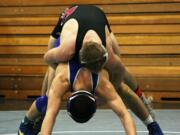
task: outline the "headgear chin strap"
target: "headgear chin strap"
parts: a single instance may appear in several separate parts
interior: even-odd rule
[[[94,96],[90,92],[83,90],[79,90],[81,91],[74,92],[69,98],[67,104],[67,109],[68,113],[71,117],[74,120],[79,123],[83,123],[87,122],[91,117],[92,119],[92,117],[96,111],[96,100]]]

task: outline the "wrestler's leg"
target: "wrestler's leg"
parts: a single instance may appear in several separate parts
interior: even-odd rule
[[[55,76],[55,70],[49,66],[47,72],[47,76],[44,76],[47,78],[45,78],[43,83],[46,83],[46,87],[44,89],[44,93],[42,94],[48,95],[49,91],[50,88],[53,80]],[[32,120],[34,120],[34,127],[36,130],[40,130],[41,128],[42,123],[44,118],[44,114],[42,115],[43,112],[41,110],[41,115],[38,116],[37,114],[35,117],[36,118]],[[26,116],[30,116],[27,118],[32,118],[34,117],[30,115],[35,115],[36,114],[40,111],[41,107],[39,104],[39,106],[37,109],[37,105],[36,107],[35,105],[31,107],[28,113],[29,115]],[[40,104],[44,104],[42,103],[47,101],[42,100],[41,102],[41,100],[40,101],[39,100]],[[36,104],[38,103],[36,100]]]
[[[109,75],[111,83],[112,83],[119,94],[124,100],[128,105],[131,110],[143,121],[148,128],[149,132],[159,133],[161,133],[157,135],[161,135],[162,132],[157,122],[155,122],[145,106],[142,101],[128,86],[123,83],[121,82],[123,82],[126,70],[124,65],[120,62],[117,66],[114,66],[114,69],[112,68],[113,66],[108,70],[108,68],[107,68]],[[122,85],[123,84],[125,85]],[[154,126],[151,126],[152,125]]]
[[[149,114],[148,110],[147,110],[142,101],[138,97],[126,84],[122,83],[121,84],[117,92],[118,92],[118,93],[122,98],[123,100],[134,113],[143,121],[145,121]]]
[[[41,96],[46,95],[47,90],[48,86],[48,80],[49,70],[48,68],[44,77],[41,90],[41,95],[43,95]]]
[[[42,122],[44,118],[45,113],[47,104],[47,98],[48,92],[50,87],[55,74],[55,70],[50,67],[49,67],[46,73],[43,81],[42,88],[41,92],[42,96],[37,98],[33,103],[26,114],[23,121],[21,122],[20,126],[18,133],[19,134],[20,134],[19,132],[27,133],[33,133],[35,135],[39,132],[41,128]]]
[[[150,135],[152,134],[152,135],[154,134],[163,135],[162,131],[159,125],[152,117],[145,106],[144,105],[143,103],[137,95],[131,90],[130,89],[126,84],[122,83],[121,84],[119,88],[118,94],[121,96],[123,100],[128,106],[141,120],[146,125]]]
[[[44,116],[46,112],[47,102],[48,99],[47,96],[43,96],[39,97],[35,100],[26,114],[20,125],[18,132],[18,134],[21,134],[22,133],[26,135],[31,135],[29,134],[37,135],[39,132],[41,128],[41,124],[43,120]]]
[[[136,79],[128,70],[129,69],[125,68],[124,77],[124,83],[126,83],[131,89],[132,90],[136,93],[136,95],[140,97],[140,99],[141,99],[148,110],[153,118],[154,120],[155,118],[155,114],[151,106],[150,102],[145,96],[145,95],[139,87]]]
[[[37,99],[32,105],[26,115],[27,117],[28,118],[33,121],[34,121],[34,126],[37,130],[40,129],[44,116],[39,114],[39,112],[37,106],[34,104],[37,104]],[[41,94],[42,96],[38,98],[41,98],[46,95],[48,95],[51,84],[55,75],[55,70],[49,66],[44,78],[42,87]],[[43,101],[44,100],[38,102],[45,102]],[[39,103],[41,104],[43,103]]]
[[[38,99],[42,98],[40,97],[38,98],[34,101],[29,109],[26,114],[20,125],[18,132],[18,135],[21,135],[22,133],[26,135],[31,134],[35,135],[39,133],[41,126],[42,120],[43,122],[43,117],[39,111],[38,112],[37,103],[37,99],[38,101],[38,102],[42,104],[45,101],[41,100],[43,101],[38,100]],[[49,68],[46,72],[42,85],[41,94],[43,98],[46,94],[48,88]]]
[[[138,85],[136,78],[131,74],[129,72],[127,69],[120,60],[121,65],[122,66],[124,67],[124,74],[123,72],[124,79],[123,79],[126,84],[140,97],[149,111],[153,117],[155,117],[154,113],[150,104],[143,93],[142,92]],[[117,41],[117,40],[112,32],[111,33],[110,35],[111,39],[112,47],[114,54],[116,54],[119,58],[120,59],[121,59],[121,54],[119,49],[119,45]],[[121,71],[122,72],[120,68],[118,68],[120,72]]]
[[[109,75],[111,83],[112,83],[115,88],[117,92],[121,97],[123,100],[124,98],[125,103],[127,103],[131,110],[143,121],[145,121],[149,114],[148,110],[146,108],[143,103],[140,99],[131,89],[131,88],[124,84],[123,81],[125,74],[126,71],[124,65],[121,63],[119,63],[118,68],[120,70],[110,70],[109,68]]]

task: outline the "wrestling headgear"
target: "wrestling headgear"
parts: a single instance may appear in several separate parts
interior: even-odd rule
[[[96,111],[96,100],[94,96],[90,92],[82,90],[75,92],[69,97],[67,104],[67,109],[68,113],[72,118],[74,120],[79,123],[84,123],[88,121],[94,114]]]

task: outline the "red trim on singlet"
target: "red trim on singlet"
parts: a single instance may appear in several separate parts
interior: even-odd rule
[[[65,18],[66,18],[72,14],[73,12],[74,14],[74,12],[77,8],[79,6],[75,6],[67,10],[65,14]]]

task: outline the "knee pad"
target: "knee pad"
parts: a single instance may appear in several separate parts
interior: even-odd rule
[[[46,96],[40,96],[42,97],[38,97],[36,100],[36,106],[39,112],[44,116],[46,112],[47,107],[48,97]]]

